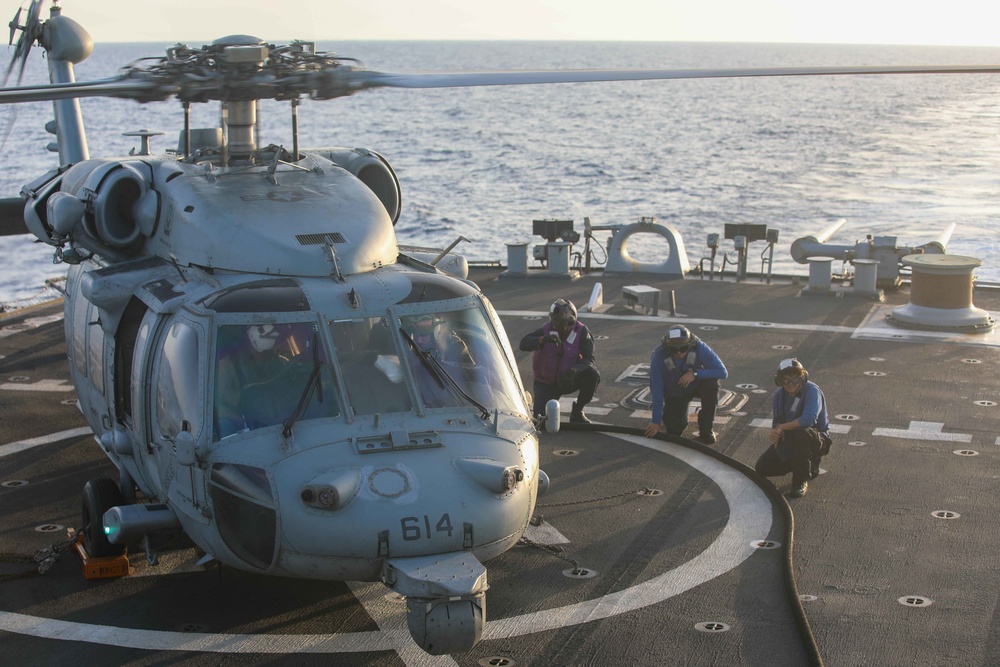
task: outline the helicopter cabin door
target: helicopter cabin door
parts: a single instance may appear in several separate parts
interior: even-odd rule
[[[152,438],[158,453],[167,497],[174,509],[207,524],[207,506],[204,468],[210,430],[206,425],[207,402],[205,385],[208,374],[206,360],[207,335],[204,326],[180,313],[168,323],[154,347],[150,389],[156,401],[151,407],[150,418]]]
[[[175,509],[202,523],[207,523],[207,508],[203,461],[207,446],[205,383],[206,371],[206,334],[204,326],[181,313],[164,322],[152,343],[147,345],[149,371],[142,394],[149,397],[144,403],[152,455],[156,462],[161,498],[168,499]],[[137,339],[137,355],[142,343]],[[144,322],[139,338],[143,337]]]

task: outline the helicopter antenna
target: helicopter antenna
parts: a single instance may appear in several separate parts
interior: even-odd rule
[[[441,251],[437,257],[430,262],[430,266],[436,266],[438,262],[442,259],[453,249],[461,242],[463,241],[471,243],[471,241],[463,236],[460,235],[456,240],[451,243],[448,247]]]
[[[222,136],[223,138],[221,147],[222,151],[222,155],[221,166],[226,167],[228,164],[229,159],[228,122],[228,108],[226,103],[224,100],[220,106],[220,126],[222,130]]]
[[[191,151],[191,117],[190,102],[185,101],[182,104],[184,119],[183,140],[184,138],[183,158],[187,158]]]
[[[187,278],[180,267],[176,257],[170,253],[169,258],[173,266],[178,273],[183,283],[187,283],[188,279]]]
[[[297,98],[291,99],[291,117],[292,127],[293,149],[293,154],[292,161],[299,161],[299,143],[298,120],[298,108],[300,104],[300,100]]]
[[[336,251],[331,240],[327,238],[326,245],[334,266],[334,274],[340,283],[346,283],[346,280],[340,270]]]
[[[277,186],[278,184],[275,175],[278,165],[281,162],[280,157],[284,146],[278,146],[274,153],[274,155],[267,170],[267,180],[272,184]]]

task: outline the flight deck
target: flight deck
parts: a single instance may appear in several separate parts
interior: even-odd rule
[[[1000,531],[996,373],[1000,342],[995,333],[965,335],[887,326],[883,312],[908,301],[908,289],[886,292],[885,302],[845,295],[807,298],[799,281],[671,280],[652,275],[605,276],[598,273],[572,280],[501,277],[502,268],[473,268],[471,275],[499,313],[512,344],[539,325],[556,297],[587,305],[599,282],[604,304],[579,316],[594,334],[601,384],[586,411],[594,425],[567,424],[572,397],[563,398],[563,428],[540,436],[540,464],[551,480],[521,544],[489,562],[489,614],[481,642],[468,653],[432,657],[415,646],[406,629],[405,603],[381,584],[328,582],[263,576],[200,562],[201,554],[181,536],[161,536],[150,543],[159,563],[151,566],[141,544],[130,545],[128,578],[86,579],[78,553],[68,549],[42,574],[22,557],[67,542],[66,529],[80,529],[80,490],[89,478],[115,473],[80,415],[67,368],[61,303],[16,312],[0,320],[0,635],[5,664],[199,664],[502,665],[989,665],[996,659],[1000,573],[995,537]],[[644,438],[641,430],[649,423],[648,365],[651,352],[671,323],[682,323],[719,353],[728,368],[711,448],[686,438]],[[784,499],[791,479],[761,480],[751,468],[768,443],[774,368],[787,356],[801,359],[828,399],[834,445],[804,499]],[[675,304],[653,314],[626,297],[636,284],[659,290]],[[1000,292],[976,289],[976,305],[992,313],[1000,310]],[[531,354],[516,352],[522,379],[531,388]]]

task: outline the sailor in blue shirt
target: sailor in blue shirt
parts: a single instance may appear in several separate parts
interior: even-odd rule
[[[699,440],[706,444],[714,444],[717,438],[713,428],[718,401],[719,382],[728,376],[728,371],[719,357],[712,349],[683,326],[678,325],[670,328],[658,347],[653,351],[650,362],[650,388],[652,413],[651,422],[645,429],[645,436],[653,437],[660,431],[661,422],[669,434],[680,436],[687,425],[689,403],[696,397],[700,399],[701,407],[698,413]]]
[[[773,381],[779,386],[772,396],[773,418],[769,437],[771,445],[759,458],[755,466],[756,471],[763,476],[781,476],[792,472],[792,488],[787,494],[792,497],[801,497],[807,492],[808,480],[818,476],[820,458],[829,452],[831,442],[826,401],[822,390],[814,383],[808,380],[809,375],[803,365],[796,359],[784,359],[779,365]]]

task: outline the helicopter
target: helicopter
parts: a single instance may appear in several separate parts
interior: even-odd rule
[[[407,600],[407,622],[414,641],[431,655],[468,651],[479,641],[486,621],[487,561],[517,545],[549,480],[539,466],[540,429],[500,319],[455,255],[401,252],[394,233],[402,202],[399,182],[388,160],[373,150],[357,148],[300,149],[295,120],[300,99],[329,100],[381,87],[422,88],[716,77],[1000,71],[989,67],[798,68],[747,70],[593,70],[400,74],[370,71],[352,59],[318,51],[310,41],[277,46],[247,35],[231,35],[199,48],[176,44],[161,57],[128,66],[120,76],[78,84],[72,71],[94,48],[87,31],[53,5],[45,22],[39,0],[12,21],[12,37],[20,32],[11,66],[23,65],[36,42],[47,52],[51,83],[0,88],[0,103],[53,101],[59,166],[24,185],[20,197],[0,202],[67,267],[65,326],[69,367],[81,411],[119,476],[90,479],[82,493],[83,544],[90,556],[114,556],[138,541],[154,561],[151,534],[181,529],[210,561],[255,573],[329,580],[380,581]],[[153,156],[147,130],[135,132],[141,147],[130,156],[90,158],[78,98],[113,97],[148,103],[177,99],[186,111],[177,151]],[[291,148],[256,143],[257,101],[289,101],[293,116]],[[190,104],[220,102],[220,127],[191,128]],[[557,405],[547,412],[545,429],[558,428]]]

